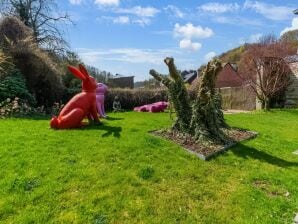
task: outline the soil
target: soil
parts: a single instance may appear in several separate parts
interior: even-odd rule
[[[223,131],[230,140],[229,144],[224,145],[215,143],[207,142],[209,143],[203,142],[199,142],[194,139],[193,136],[175,131],[171,130],[162,130],[152,131],[151,133],[157,136],[159,136],[174,142],[178,144],[187,150],[192,152],[198,155],[202,159],[206,160],[220,152],[223,151],[239,142],[255,137],[258,133],[250,131],[241,129],[232,128],[230,129],[223,129]]]

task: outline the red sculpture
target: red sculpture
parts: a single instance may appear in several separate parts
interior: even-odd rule
[[[82,80],[82,92],[74,96],[65,106],[60,113],[58,117],[55,116],[51,119],[50,124],[51,128],[58,129],[63,129],[78,128],[82,126],[82,120],[87,116],[89,120],[93,120],[99,124],[99,121],[97,113],[96,102],[96,93],[97,83],[95,79],[89,75],[86,69],[81,65],[79,65],[79,70],[72,66],[68,66],[69,71],[78,78]]]

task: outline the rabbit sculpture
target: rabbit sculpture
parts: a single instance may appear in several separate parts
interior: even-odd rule
[[[105,84],[101,83],[97,83],[96,94],[96,100],[97,110],[100,116],[104,118],[108,117],[107,116],[105,113],[104,103],[105,99],[105,93],[106,93],[108,88],[107,87]]]
[[[69,71],[76,77],[82,80],[82,92],[74,96],[65,106],[57,117],[55,116],[51,119],[50,124],[51,128],[58,129],[63,129],[78,128],[83,126],[82,121],[86,116],[91,120],[96,121],[94,122],[99,123],[96,106],[96,93],[97,83],[95,79],[89,75],[87,71],[83,65],[79,65],[79,69],[72,66],[68,66]]]

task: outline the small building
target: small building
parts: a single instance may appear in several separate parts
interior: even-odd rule
[[[218,75],[216,80],[215,87],[221,92],[222,98],[222,105],[223,109],[249,110],[253,110],[256,109],[256,94],[252,90],[241,77],[238,72],[238,68],[236,64],[232,63],[223,63],[223,68]],[[199,78],[193,82],[191,86],[191,90],[197,89],[199,85]]]
[[[223,66],[223,68],[218,75],[218,76],[215,84],[216,88],[236,87],[240,87],[245,85],[245,82],[241,77],[238,72],[238,68],[236,64],[227,62]],[[192,82],[192,86],[196,87],[198,85],[199,77],[201,75],[197,75],[197,78]]]
[[[116,75],[116,77],[110,78],[108,81],[108,86],[112,88],[126,88],[133,89],[134,87],[134,76],[129,76],[123,77],[125,76]]]

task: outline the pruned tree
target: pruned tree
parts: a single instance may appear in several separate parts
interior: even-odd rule
[[[168,67],[169,71],[169,76],[163,76],[154,70],[150,70],[150,75],[152,75],[156,80],[161,82],[168,88],[170,101],[171,101],[176,112],[176,119],[173,125],[173,129],[182,132],[189,133],[191,132],[190,128],[191,114],[191,107],[188,93],[180,73],[177,69],[174,63],[174,59],[167,57],[164,61]]]
[[[35,40],[41,47],[54,51],[55,53],[59,53],[64,52],[67,46],[67,42],[64,40],[61,25],[64,22],[71,22],[69,15],[65,13],[60,13],[54,0],[1,0],[0,3],[3,15],[8,16],[15,16],[19,18],[26,26],[32,29]]]
[[[221,128],[226,128],[227,126],[224,120],[223,114],[221,110],[221,98],[220,93],[216,92],[215,88],[215,84],[217,76],[222,69],[221,61],[215,59],[207,64],[207,65],[201,74],[197,96],[193,105],[191,124],[191,128],[196,139],[202,142],[206,142],[210,141],[222,143],[226,143],[227,139],[223,132],[222,132]]]
[[[258,43],[249,45],[240,62],[239,69],[241,75],[240,76],[244,79],[246,83],[250,85],[252,89],[255,93],[258,99],[261,103],[263,109],[268,110],[270,107],[270,101],[274,99],[274,97],[282,96],[290,83],[288,75],[289,75],[289,69],[283,58],[288,55],[293,54],[293,49],[288,41],[278,40],[272,35],[268,35],[260,39]]]
[[[182,79],[181,75],[176,68],[173,58],[166,58],[164,61],[169,69],[169,76],[162,76],[154,70],[150,70],[150,74],[158,81],[162,82],[168,89],[169,97],[176,112],[176,119],[172,128],[178,132],[190,134],[198,141],[202,143],[207,142],[227,143],[228,139],[223,132],[221,128],[227,128],[221,109],[221,98],[220,93],[215,90],[215,82],[218,74],[222,68],[221,62],[218,60],[214,60],[208,63],[201,74],[199,85],[193,104],[190,101],[188,92]]]

